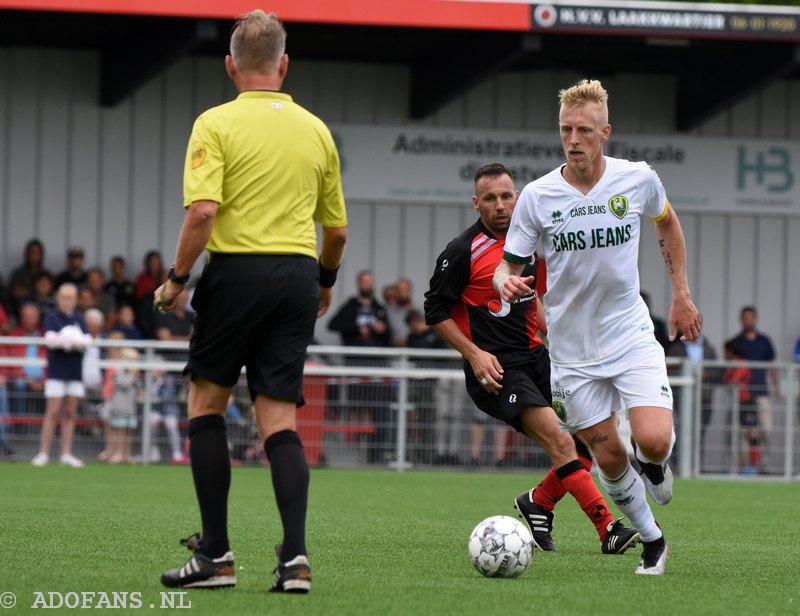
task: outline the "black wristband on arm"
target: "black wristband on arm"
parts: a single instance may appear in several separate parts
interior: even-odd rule
[[[329,288],[333,287],[336,281],[339,268],[339,266],[331,270],[324,267],[320,258],[319,263],[319,286],[325,288]]]
[[[175,272],[174,268],[174,264],[169,268],[168,275],[168,279],[179,284],[184,285],[189,281],[190,277],[190,273],[183,276],[178,276]]]

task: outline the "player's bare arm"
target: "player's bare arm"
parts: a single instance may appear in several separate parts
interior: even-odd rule
[[[537,292],[536,299],[536,321],[539,332],[546,336],[548,332],[543,305],[541,299]]]
[[[496,357],[490,353],[482,350],[467,338],[452,319],[447,319],[431,326],[451,346],[461,353],[462,357],[469,362],[475,376],[484,388],[491,393],[497,395],[502,387],[503,369]]]
[[[334,271],[338,270],[342,260],[348,236],[348,227],[326,227],[322,226],[322,241],[320,257],[320,263],[323,268],[330,271]],[[328,287],[320,286],[320,302],[317,314],[318,319],[327,312],[332,302],[332,286]]]
[[[669,339],[674,340],[678,329],[682,332],[681,340],[695,340],[700,334],[700,315],[691,298],[686,273],[686,255],[684,235],[677,215],[671,207],[667,205],[667,213],[662,219],[656,222],[656,232],[660,250],[669,274],[672,290],[672,303],[669,316]]]
[[[174,271],[177,276],[187,275],[204,249],[211,235],[219,203],[212,201],[203,200],[194,202],[187,208],[179,236],[174,264]],[[163,312],[171,312],[175,306],[175,301],[185,285],[167,279],[154,293],[154,301],[157,308]]]
[[[509,302],[531,294],[533,291],[530,285],[534,284],[534,276],[520,277],[525,265],[519,264],[511,263],[503,259],[496,269],[493,279],[493,284],[495,289],[500,295],[502,299]]]

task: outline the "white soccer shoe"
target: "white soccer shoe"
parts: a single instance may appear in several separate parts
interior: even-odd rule
[[[40,467],[46,466],[49,462],[49,455],[43,452],[39,452],[32,460],[31,463],[33,466]]]
[[[643,542],[643,549],[641,562],[634,573],[644,575],[664,575],[665,569],[665,564],[669,554],[669,548],[663,537],[653,542]]]
[[[643,467],[656,467],[657,470],[659,465],[645,464],[639,463],[642,468],[644,481],[647,491],[655,503],[661,505],[665,505],[671,501],[673,494],[674,477],[669,464],[665,463],[662,465],[660,472],[654,473],[663,476],[662,482],[655,484],[648,475],[649,469]]]
[[[673,496],[674,477],[667,460],[660,464],[646,463],[639,459],[637,445],[632,436],[631,441],[634,452],[634,456],[638,472],[642,476],[647,491],[655,503],[661,505],[665,505],[669,503]]]
[[[84,463],[79,459],[71,454],[62,454],[59,460],[61,465],[67,466],[75,468],[80,468],[84,467]]]

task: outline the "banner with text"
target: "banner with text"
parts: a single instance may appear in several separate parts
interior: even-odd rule
[[[472,177],[479,167],[490,162],[500,162],[512,170],[518,189],[565,162],[558,133],[460,129],[402,126],[331,125],[341,155],[345,195],[349,200],[468,203],[473,193]],[[627,136],[613,133],[605,148],[605,155],[636,161],[645,160],[656,170],[665,186],[671,203],[680,211],[800,215],[800,142],[673,136]]]
[[[608,36],[612,34],[651,35],[668,35],[685,37],[736,39],[762,39],[796,41],[800,39],[800,11],[795,7],[779,6],[688,3],[640,2],[598,2],[588,0],[584,2],[567,3],[532,3],[533,30],[560,32],[593,32]]]

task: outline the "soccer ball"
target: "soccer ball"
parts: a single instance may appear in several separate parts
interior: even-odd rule
[[[528,528],[514,518],[502,514],[488,518],[480,522],[471,533],[468,545],[469,554],[474,567],[485,577],[495,577],[514,578],[524,573],[530,564],[533,555],[532,536]]]

